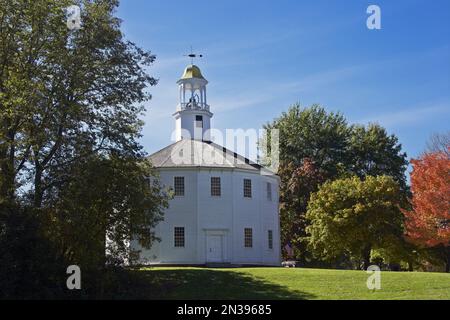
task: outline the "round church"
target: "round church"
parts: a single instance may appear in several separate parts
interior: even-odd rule
[[[140,250],[141,264],[163,265],[270,265],[277,266],[281,264],[279,214],[279,177],[253,161],[211,141],[211,119],[213,115],[207,102],[206,87],[208,83],[196,65],[188,65],[178,83],[179,87],[179,103],[174,114],[176,142],[150,156],[150,160],[158,172],[161,185],[173,189],[173,197],[164,215],[164,220],[155,227],[155,235],[161,239],[154,243],[150,250],[142,249],[134,242],[134,248]]]

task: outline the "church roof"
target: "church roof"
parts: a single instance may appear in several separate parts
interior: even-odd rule
[[[237,168],[246,170],[259,171],[264,167],[238,154],[212,142],[208,141],[182,139],[151,155],[149,157],[154,167],[161,168],[192,167],[228,168]]]
[[[184,71],[183,75],[182,75],[181,79],[189,79],[193,78],[204,79],[199,67],[195,65],[188,65]]]

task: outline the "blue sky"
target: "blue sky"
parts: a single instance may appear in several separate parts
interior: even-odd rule
[[[330,111],[340,111],[352,123],[378,122],[398,137],[409,157],[415,157],[423,150],[430,133],[450,131],[450,0],[371,1],[349,0],[336,1],[324,0],[318,1],[280,0],[176,1],[122,0],[117,14],[123,21],[122,28],[127,38],[157,55],[156,63],[149,70],[150,74],[159,79],[159,84],[151,89],[154,98],[148,103],[142,142],[147,152],[154,152],[169,144],[174,125],[172,115],[178,102],[177,81],[189,61],[183,54],[189,53],[190,47],[206,56],[197,62],[208,81],[208,101],[214,114],[212,126],[219,129],[234,128],[261,128],[262,124],[278,116],[292,104],[299,101],[305,107],[317,102]],[[366,28],[367,8],[371,3],[381,7],[382,30],[370,30]]]

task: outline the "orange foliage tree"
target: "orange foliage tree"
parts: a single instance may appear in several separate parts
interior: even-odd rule
[[[426,153],[419,158],[411,161],[413,168],[411,175],[412,210],[404,212],[406,219],[406,236],[412,242],[418,245],[428,247],[442,247],[446,256],[446,271],[449,272],[450,266],[450,159],[446,153],[441,151],[441,152]]]

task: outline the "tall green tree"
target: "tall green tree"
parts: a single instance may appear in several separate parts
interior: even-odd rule
[[[162,211],[166,205],[166,196],[157,185],[148,183],[154,176],[139,142],[143,123],[140,118],[145,110],[143,103],[151,98],[149,88],[158,82],[146,72],[155,59],[154,55],[124,38],[120,29],[121,21],[115,16],[118,0],[1,0],[0,11],[0,204],[5,208],[19,208],[10,212],[27,212],[38,220],[39,236],[47,240],[55,251],[62,255],[61,260],[91,266],[98,271],[107,259],[104,253],[107,238],[112,243],[109,258],[129,259],[133,257],[127,245],[132,237],[149,247],[154,239],[151,230],[160,219]],[[81,29],[68,28],[67,7],[77,4],[81,9]],[[0,222],[0,236],[4,235],[3,230],[14,230],[9,226],[11,220],[6,213]],[[5,257],[11,248],[7,246]]]
[[[369,124],[368,126],[356,125],[352,125],[348,151],[350,160],[347,166],[350,172],[362,178],[366,176],[370,176],[387,175],[392,177],[400,186],[402,190],[406,190],[406,176],[405,174],[408,163],[406,159],[406,153],[402,152],[402,147],[395,135],[389,135],[384,128],[376,124]]]
[[[368,176],[363,180],[357,177],[346,178],[328,182],[322,185],[317,192],[312,194],[306,217],[310,223],[306,229],[309,236],[309,248],[316,256],[326,260],[332,260],[342,255],[347,255],[362,260],[364,270],[369,266],[372,249],[390,249],[395,242],[400,244],[403,238],[403,215],[400,210],[401,200],[401,192],[397,182],[390,176],[380,176],[376,177]]]
[[[328,112],[322,107],[318,105],[314,105],[308,108],[303,108],[298,104],[294,104],[287,112],[283,112],[280,117],[269,123],[263,127],[267,130],[278,129],[280,138],[279,144],[280,156],[280,162],[291,163],[296,167],[301,166],[306,158],[312,161],[316,166],[321,168],[328,176],[335,176],[339,174],[339,170],[342,164],[346,162],[346,149],[350,133],[350,130],[344,117],[338,113]]]
[[[279,156],[280,164],[278,172],[281,179],[280,190],[280,213],[282,242],[283,248],[288,242],[293,246],[297,257],[303,259],[306,253],[305,230],[306,225],[304,217],[310,193],[316,191],[319,185],[328,179],[336,177],[342,173],[346,159],[346,147],[349,139],[350,131],[346,121],[342,115],[328,112],[321,106],[315,105],[309,108],[301,108],[300,104],[295,104],[274,121],[265,125],[264,128],[269,131],[275,129],[279,130]],[[270,146],[270,141],[266,144]]]
[[[85,275],[85,282],[89,282],[88,289],[94,292],[103,292],[106,285],[105,281],[101,274],[106,271],[108,266],[113,265],[133,264],[139,258],[139,252],[129,245],[134,241],[138,243],[144,248],[150,248],[154,241],[158,240],[154,233],[154,228],[163,218],[163,211],[168,205],[167,198],[158,181],[148,160],[144,159],[138,161],[117,155],[111,155],[107,157],[91,157],[75,164],[69,170],[70,180],[64,182],[51,205],[41,210],[48,223],[46,236],[53,243],[58,243],[59,254],[63,255],[68,262],[80,266]]]
[[[3,197],[11,199],[18,195],[20,185],[25,186],[35,207],[40,207],[49,195],[51,187],[65,179],[65,165],[80,158],[111,151],[134,157],[142,156],[141,148],[137,141],[142,125],[139,117],[145,109],[140,104],[151,97],[146,88],[157,83],[144,69],[153,62],[154,56],[126,40],[120,30],[120,20],[114,17],[114,11],[118,4],[116,0],[77,1],[59,0],[13,0],[0,7],[0,26],[1,30],[0,55],[0,135],[1,142],[0,163],[2,177],[0,191]],[[82,9],[82,29],[70,30],[67,26],[66,7],[77,3]]]
[[[74,263],[86,266],[102,267],[106,263],[105,259],[119,259],[123,262],[133,263],[137,255],[130,246],[131,241],[138,241],[143,247],[148,248],[157,240],[154,234],[154,226],[163,219],[163,211],[167,206],[167,199],[157,179],[151,178],[155,173],[147,159],[137,161],[115,155],[107,157],[92,157],[73,165],[69,170],[71,179],[65,182],[58,192],[50,207],[43,209],[53,229],[49,228],[48,238],[54,237],[54,241],[61,241],[60,245],[61,251],[71,253],[67,258]],[[89,255],[84,254],[89,251]]]
[[[326,181],[356,175],[361,178],[371,175],[386,175],[391,176],[400,184],[402,190],[406,190],[406,180],[405,173],[407,161],[396,136],[388,134],[385,129],[375,124],[363,125],[349,125],[344,117],[340,113],[327,112],[322,106],[314,105],[308,108],[301,108],[299,104],[294,104],[287,112],[283,112],[281,116],[265,126],[266,130],[279,129],[279,153],[280,164],[278,172],[281,178],[280,193],[280,207],[281,231],[283,247],[287,242],[293,245],[296,253],[296,257],[302,260],[308,259],[307,244],[305,229],[308,223],[305,218],[307,208],[311,193],[317,191],[320,185]]]

